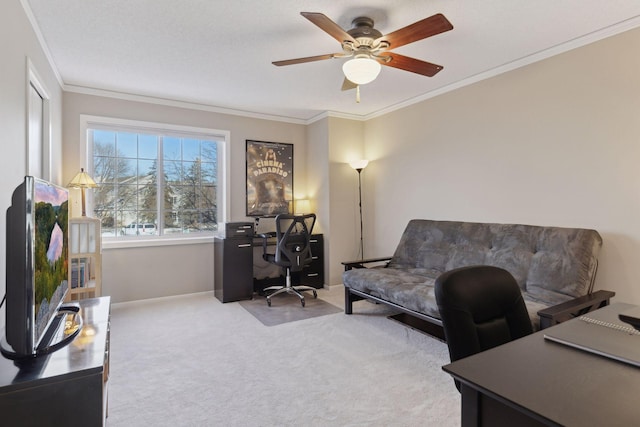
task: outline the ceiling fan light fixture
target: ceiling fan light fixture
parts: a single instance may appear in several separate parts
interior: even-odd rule
[[[358,85],[363,85],[371,82],[377,78],[381,70],[381,66],[379,62],[373,59],[366,57],[357,57],[346,61],[343,65],[343,71],[346,78],[350,81]]]

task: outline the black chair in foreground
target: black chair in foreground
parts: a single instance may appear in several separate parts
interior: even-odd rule
[[[506,270],[491,266],[472,266],[459,268],[444,273],[435,280],[435,295],[442,321],[450,356],[452,362],[533,333],[533,328],[520,289],[514,277]],[[457,381],[456,388],[461,389]]]
[[[305,298],[301,291],[312,291],[314,298],[317,298],[317,293],[315,288],[303,285],[292,286],[291,273],[300,271],[312,261],[312,257],[310,245],[311,234],[316,220],[316,214],[297,215],[281,214],[275,217],[276,231],[276,240],[275,253],[268,253],[267,236],[263,236],[263,260],[281,266],[285,271],[285,286],[271,286],[264,289],[265,292],[274,291],[266,296],[267,304],[271,307],[271,297],[285,292],[297,295],[300,299],[302,306],[305,307]]]

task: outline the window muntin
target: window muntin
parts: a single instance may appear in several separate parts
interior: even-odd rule
[[[140,128],[131,128],[124,126],[87,123],[88,151],[91,155],[93,167],[92,174],[99,187],[93,190],[94,216],[101,218],[103,236],[130,239],[134,236],[156,236],[193,237],[205,235],[216,230],[218,221],[223,221],[224,188],[222,171],[223,167],[224,146],[229,136],[225,133],[178,132],[171,130]]]

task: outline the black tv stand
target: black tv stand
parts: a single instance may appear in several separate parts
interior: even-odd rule
[[[79,301],[79,315],[83,318],[84,325],[72,342],[46,354],[28,359],[15,360],[0,356],[0,425],[36,425],[40,426],[63,424],[67,427],[76,426],[80,427],[104,425],[106,416],[109,362],[109,331],[110,297],[101,297]],[[65,312],[61,317],[57,330],[64,333],[64,324],[69,313]],[[52,342],[57,342],[57,337],[53,337]]]

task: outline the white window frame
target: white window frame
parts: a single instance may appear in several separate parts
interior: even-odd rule
[[[219,227],[230,219],[230,131],[172,124],[88,115],[80,115],[80,158],[82,165],[89,174],[93,175],[93,151],[88,136],[88,130],[93,126],[129,127],[156,132],[168,131],[166,132],[190,133],[213,137],[217,140],[222,139],[218,146],[218,176],[223,182],[218,184],[218,191],[222,193],[220,197],[223,207],[218,206],[217,213]],[[149,238],[140,237],[128,239],[103,237],[103,249],[115,248],[193,244],[208,242],[213,242],[213,234],[204,233],[187,236],[183,234],[160,236]],[[89,189],[86,193],[87,212],[93,212],[93,194]]]

